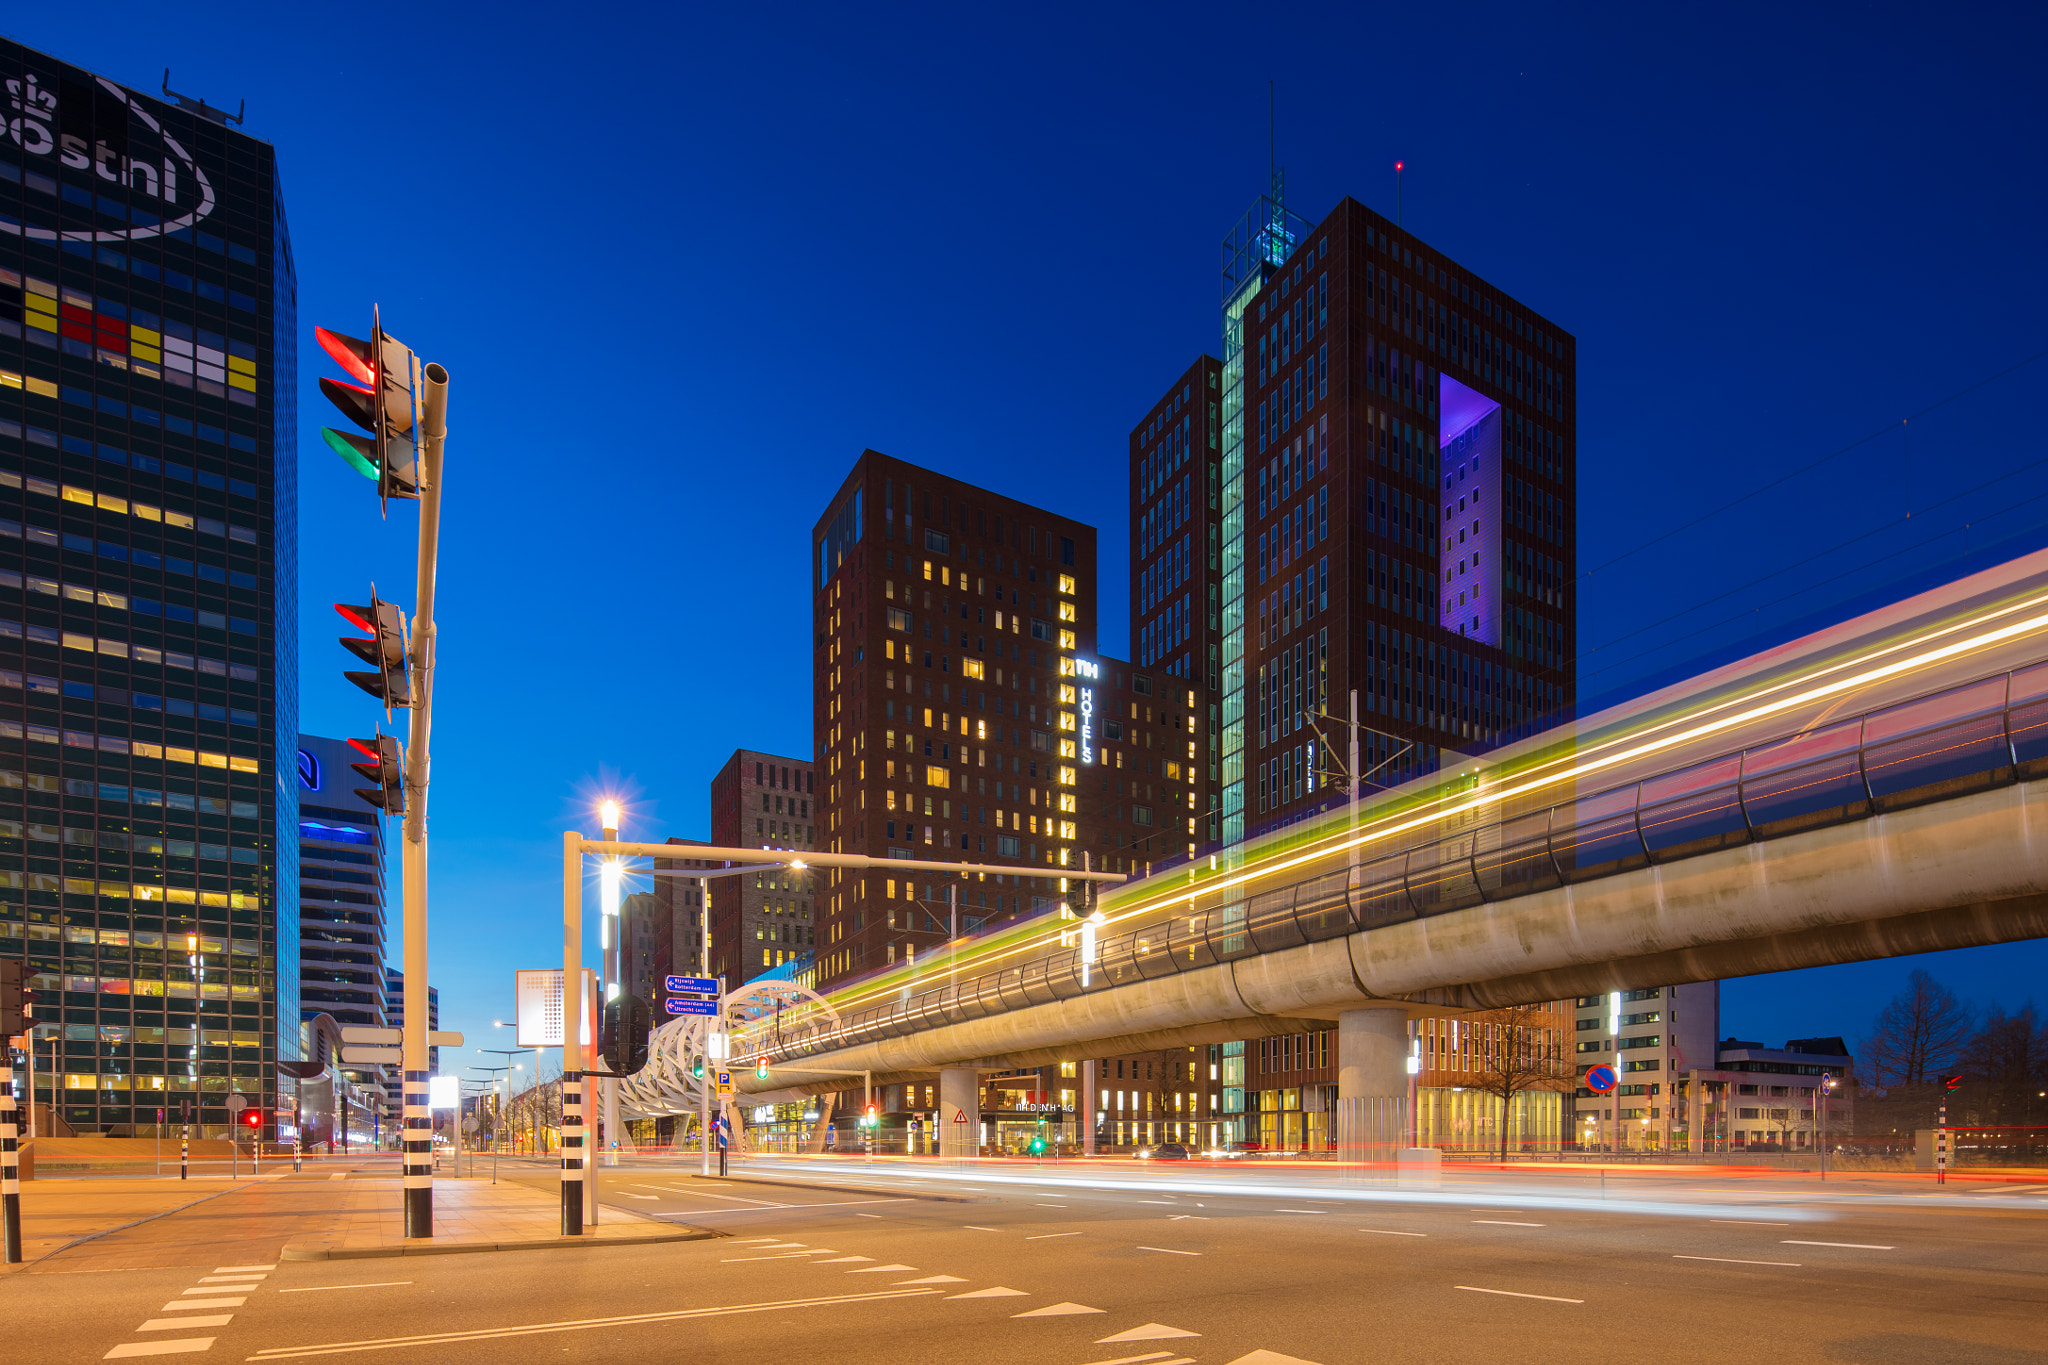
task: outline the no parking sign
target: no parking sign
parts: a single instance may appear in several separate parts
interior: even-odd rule
[[[1599,1095],[1614,1091],[1618,1085],[1618,1074],[1611,1065],[1596,1065],[1588,1070],[1585,1076],[1586,1087]]]

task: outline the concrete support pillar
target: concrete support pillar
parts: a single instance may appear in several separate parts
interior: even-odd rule
[[[1410,1140],[1411,1120],[1408,1112],[1408,1027],[1405,1013],[1397,1008],[1351,1010],[1338,1014],[1338,1097],[1337,1136],[1340,1161],[1388,1161]]]
[[[1093,1059],[1082,1062],[1079,1114],[1083,1155],[1092,1156],[1097,1154],[1097,1105],[1099,1098],[1099,1063]]]
[[[941,1069],[939,1089],[940,1098],[939,1117],[941,1153],[946,1158],[963,1159],[978,1156],[981,1130],[978,1071],[973,1066]]]

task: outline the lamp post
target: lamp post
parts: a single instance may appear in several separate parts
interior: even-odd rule
[[[624,867],[622,860],[614,854],[601,864],[601,1010],[622,995],[621,979],[621,883]],[[606,1165],[617,1165],[618,1077],[609,1074],[601,1081],[603,1134],[601,1150]],[[621,809],[615,800],[606,800],[599,811],[606,841],[617,841]],[[595,1174],[592,1170],[590,1192],[592,1223],[597,1221]]]
[[[510,1071],[523,1070],[523,1067],[509,1060],[513,1056],[538,1051],[534,1048],[496,1049],[492,1048],[477,1048],[479,1052],[505,1056],[509,1058],[504,1068],[496,1068],[506,1072],[502,1079],[505,1100],[503,1107],[503,1112],[509,1112],[509,1099]],[[496,1021],[493,1027],[507,1027],[500,1021]]]

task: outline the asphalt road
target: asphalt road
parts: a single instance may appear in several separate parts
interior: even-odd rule
[[[713,1228],[718,1239],[653,1246],[282,1264],[209,1255],[170,1217],[123,1234],[124,1252],[1,1281],[10,1358],[38,1363],[177,1353],[249,1361],[405,1355],[435,1362],[806,1359],[1029,1362],[1033,1365],[1348,1365],[1352,1362],[1489,1362],[1617,1357],[1631,1362],[1856,1362],[1860,1365],[2048,1365],[2048,1191],[1933,1196],[1851,1184],[1819,1193],[1810,1182],[1722,1182],[1693,1175],[1612,1183],[1605,1200],[1583,1182],[1452,1177],[1442,1190],[1409,1192],[1255,1170],[1018,1168],[928,1175],[837,1166],[821,1178],[874,1185],[846,1192],[695,1180],[677,1165],[643,1162],[605,1172],[606,1208]],[[979,1203],[913,1197],[935,1190]]]

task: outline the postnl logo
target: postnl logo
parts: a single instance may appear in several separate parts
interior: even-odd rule
[[[66,230],[20,225],[0,218],[0,230],[41,240],[116,241],[149,239],[190,227],[211,214],[216,202],[210,181],[178,141],[148,111],[114,83],[99,77],[92,93],[100,118],[90,118],[91,110],[70,111],[80,116],[76,126],[96,126],[110,108],[124,108],[129,116],[123,145],[109,144],[104,133],[92,140],[63,128],[58,96],[33,73],[5,80],[7,99],[5,130],[7,138],[29,156],[56,158],[73,170],[91,169],[100,180],[160,202],[162,222],[116,229]],[[67,92],[91,88],[67,86]]]

